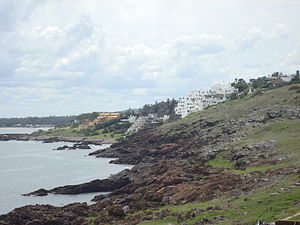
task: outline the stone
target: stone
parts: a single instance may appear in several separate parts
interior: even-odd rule
[[[27,222],[26,225],[43,225],[43,223],[39,220],[34,220]]]
[[[121,209],[123,210],[124,214],[128,215],[130,212],[131,211],[130,206],[126,205]]]
[[[108,206],[108,211],[109,215],[118,217],[122,217],[126,215],[123,210],[121,205],[113,205],[109,207]]]

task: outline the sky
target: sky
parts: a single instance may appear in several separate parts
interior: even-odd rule
[[[0,0],[0,117],[48,116],[53,115],[74,115],[86,112],[101,111],[115,111],[138,107],[158,101],[185,96],[188,92],[202,87],[206,88],[218,82],[231,82],[237,77],[250,78],[267,75],[277,71],[290,74],[300,69],[300,0],[141,0]]]

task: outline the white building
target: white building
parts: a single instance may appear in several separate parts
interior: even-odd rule
[[[182,116],[182,118],[188,115],[189,113],[203,110],[205,108],[211,105],[213,105],[226,101],[232,93],[236,93],[239,91],[233,87],[229,84],[215,84],[217,85],[213,85],[210,89],[201,89],[194,91],[190,92],[186,97],[179,98],[179,101],[176,108],[175,109],[175,113]]]

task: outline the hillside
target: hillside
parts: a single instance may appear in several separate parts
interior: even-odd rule
[[[300,101],[300,84],[294,84],[262,92],[256,92],[241,99],[229,101],[209,108],[203,111],[191,114],[185,118],[151,129],[146,129],[131,136],[121,142],[114,144],[109,149],[93,152],[92,156],[118,158],[114,163],[134,164],[133,169],[124,171],[105,180],[98,180],[84,184],[60,187],[49,190],[40,190],[30,194],[73,194],[102,191],[110,191],[109,194],[95,197],[96,204],[89,206],[82,204],[74,204],[60,208],[48,206],[26,206],[0,217],[4,224],[20,224],[34,220],[49,221],[54,221],[60,224],[167,224],[254,224],[258,220],[269,222],[293,215],[300,211]]]
[[[43,126],[43,125],[57,126],[69,124],[74,120],[76,119],[76,116],[51,116],[47,117],[36,117],[16,118],[0,118],[0,127],[14,127],[36,126]]]

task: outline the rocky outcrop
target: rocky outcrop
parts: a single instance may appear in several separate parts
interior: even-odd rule
[[[300,118],[300,107],[282,107],[284,108],[279,108],[271,110],[270,109],[267,113],[267,116],[272,119],[277,118],[282,118],[295,119]]]
[[[35,141],[41,141],[44,143],[65,142],[72,142],[83,143],[84,145],[93,144],[97,145],[106,144],[111,144],[116,143],[116,140],[111,138],[102,138],[82,137],[71,137],[53,136],[49,136],[33,134],[0,134],[0,141],[7,141],[11,140],[24,141],[30,141],[28,140]]]
[[[86,183],[75,185],[68,185],[60,187],[57,187],[49,190],[41,189],[31,192],[32,193],[22,194],[25,196],[33,196],[31,195],[40,196],[44,196],[50,193],[53,194],[80,194],[84,193],[103,192],[110,192],[129,184],[131,181],[128,176],[128,170],[126,170],[122,172],[107,179],[99,180],[94,180]]]
[[[52,150],[69,150],[84,149],[91,149],[90,145],[89,147],[90,142],[86,143],[88,142],[85,142],[81,143],[77,143],[73,144],[73,146],[64,145],[64,146],[59,147],[55,149]]]
[[[246,169],[247,167],[271,164],[275,164],[279,161],[283,159],[281,155],[281,157],[277,156],[276,155],[273,150],[277,145],[276,143],[273,139],[272,141],[259,143],[255,144],[248,144],[241,147],[242,148],[233,149],[227,157],[227,159],[228,159],[232,162],[236,169]]]
[[[144,219],[160,219],[172,214],[166,211],[157,214],[145,211],[141,214],[128,218],[123,217],[135,211],[161,206],[167,204],[182,204],[238,196],[249,193],[253,190],[275,182],[292,173],[299,173],[299,167],[290,167],[277,169],[273,168],[262,172],[253,172],[245,174],[240,174],[232,170],[211,167],[207,165],[207,161],[214,159],[217,153],[227,151],[226,157],[236,168],[241,170],[256,166],[276,164],[282,159],[275,153],[276,141],[238,145],[233,150],[230,144],[246,136],[248,131],[278,120],[299,118],[299,108],[293,105],[285,106],[262,105],[263,101],[255,105],[253,101],[249,106],[237,107],[234,116],[225,115],[220,107],[218,116],[204,115],[189,118],[156,128],[145,129],[118,143],[112,144],[110,148],[99,150],[89,154],[98,157],[118,158],[111,162],[136,165],[130,170],[126,170],[105,180],[96,180],[83,184],[58,187],[50,190],[40,189],[27,195],[45,195],[49,193],[58,194],[73,194],[95,192],[110,192],[106,194],[97,196],[93,199],[96,203],[90,206],[83,204],[65,206],[64,208],[45,206],[26,206],[0,217],[0,223],[19,224],[23,220],[25,224],[51,221],[60,223],[62,217],[67,221],[60,224],[77,224],[74,214],[77,214],[77,219],[84,225],[90,217],[96,215],[95,224],[135,224]],[[192,210],[186,215],[171,215],[178,218],[178,223],[184,223],[186,218],[190,219],[200,211]],[[215,223],[223,219],[217,216],[212,219],[206,219],[198,220],[195,224]],[[230,106],[239,103],[235,101]],[[207,209],[207,211],[218,209]]]
[[[75,203],[64,207],[56,207],[49,205],[35,205],[27,206],[16,209],[9,213],[5,215],[0,216],[0,224],[19,225],[61,225],[66,224],[77,225],[81,225],[88,224],[88,220],[86,218],[90,212],[90,207],[86,203],[78,204],[80,203]]]

